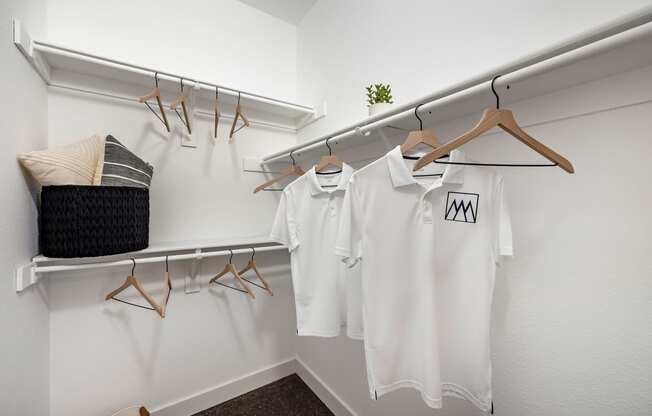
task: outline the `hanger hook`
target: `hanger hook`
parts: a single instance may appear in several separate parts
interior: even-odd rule
[[[131,269],[131,274],[133,277],[135,270],[136,266],[136,262],[135,258],[131,258],[131,259],[133,263],[132,270]]]
[[[254,260],[255,252],[256,254],[255,249],[254,247],[251,247],[252,249],[251,261],[252,261]]]
[[[296,165],[296,161],[293,155],[294,151],[295,150],[291,150],[289,154],[289,156],[292,161],[293,166]]]
[[[215,89],[215,97],[216,101],[218,99],[219,89],[217,86]]]
[[[424,104],[422,103],[415,107],[414,113],[419,122],[419,129],[420,131],[423,130],[423,123],[418,113],[419,108]]]
[[[182,94],[184,90],[184,82],[183,84],[184,79],[182,78],[180,78],[181,92]]]
[[[169,272],[168,256],[169,255],[166,255],[165,260],[166,273],[167,272]]]
[[[333,155],[332,154],[332,150],[331,147],[329,143],[329,140],[333,137],[328,137],[325,141],[325,143],[327,147],[329,152],[329,156]]]
[[[241,93],[242,92],[238,91],[238,102],[237,100],[238,107],[240,105]]]
[[[494,77],[491,82],[491,89],[496,99],[496,109],[499,109],[500,107],[500,98],[494,86],[495,82],[501,75],[498,75]]]
[[[229,262],[229,264],[232,264],[233,252],[233,250],[231,249],[229,249],[230,253]]]
[[[158,72],[155,72],[155,85],[158,89],[159,86],[158,77]]]

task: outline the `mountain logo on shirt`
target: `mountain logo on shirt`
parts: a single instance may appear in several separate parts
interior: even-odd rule
[[[470,223],[476,223],[478,210],[478,205],[479,195],[474,193],[452,192],[448,192],[446,203],[445,220]]]

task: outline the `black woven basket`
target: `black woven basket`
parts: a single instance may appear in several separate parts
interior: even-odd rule
[[[41,253],[48,257],[68,258],[73,257],[86,257],[110,255],[144,249],[148,246],[149,230],[149,189],[130,187],[65,185],[67,186],[46,186],[42,188],[39,227],[39,240]]]

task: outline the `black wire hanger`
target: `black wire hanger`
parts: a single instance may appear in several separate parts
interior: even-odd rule
[[[165,262],[165,275],[166,293],[164,299],[163,305],[162,305],[164,313],[165,313],[172,291],[172,286],[169,272],[168,255],[166,255]]]
[[[156,309],[150,306],[138,304],[121,299],[114,296],[113,296],[109,298],[111,299],[132,306],[140,308],[149,310],[153,310],[155,311]],[[136,267],[136,262],[134,258],[130,258],[133,263],[130,275],[134,276],[135,269]]]
[[[301,176],[306,172],[297,164],[293,154],[294,150],[291,150],[289,154],[292,164],[278,176],[272,179],[257,187],[254,191],[254,193],[261,191],[280,192],[284,190],[284,188],[267,188],[271,185],[282,179],[292,175]],[[264,170],[262,173],[266,173]]]
[[[463,162],[443,161],[439,159],[433,161],[433,163],[440,164],[454,165],[475,166],[500,167],[555,167],[559,165],[556,163],[534,164],[520,164],[498,163]],[[495,88],[495,81],[502,75],[496,75],[492,80],[490,85],[492,93],[495,96],[496,108],[498,111],[500,108],[500,98]],[[443,156],[448,157],[449,155]]]
[[[233,250],[229,249],[230,254],[228,263],[225,266],[222,272],[213,277],[209,282],[209,284],[214,283],[227,288],[240,292],[247,294],[253,298],[256,298],[251,291],[247,290],[246,284],[240,276],[234,266],[232,262],[233,256]],[[222,283],[218,279],[224,275],[230,272],[234,276],[236,280],[244,287],[240,288]]]
[[[524,168],[547,167],[559,166],[557,163],[492,163],[470,162],[454,162],[447,160],[436,159],[431,162],[444,165],[478,166],[512,167]],[[495,87],[496,80],[502,75],[496,75],[491,81],[491,91],[496,99],[496,109],[500,110],[500,97]],[[446,155],[441,158],[446,158],[451,155]],[[419,156],[413,159],[420,159]],[[411,159],[413,157],[405,157]]]
[[[249,262],[245,268],[239,272],[240,277],[245,281],[255,286],[264,290],[273,295],[273,294],[270,288],[252,281],[242,276],[247,270],[253,269],[257,277],[265,284],[266,284],[265,280],[263,279],[258,270],[254,261],[255,253],[255,247],[251,246],[252,254]]]
[[[422,103],[417,105],[414,110],[414,114],[418,121],[419,125],[419,131],[423,131],[423,122],[421,118],[418,113],[419,108],[424,104]],[[413,174],[412,176],[416,178],[423,177],[441,177],[444,173],[435,173],[433,174]],[[410,160],[418,160],[421,156],[411,156],[403,154],[403,159]],[[448,157],[448,155],[445,156]]]
[[[319,172],[317,168],[318,165],[321,165],[324,158],[330,158],[333,156],[331,147],[329,141],[333,137],[329,137],[325,140],[325,144],[327,148],[329,153],[328,156],[324,156],[319,162],[315,169],[317,175],[332,175],[342,173],[342,169],[341,169],[334,171],[323,172]],[[335,186],[322,186],[325,187],[337,187]]]

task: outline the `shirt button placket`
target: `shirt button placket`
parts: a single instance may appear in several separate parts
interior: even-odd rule
[[[424,193],[421,198],[421,213],[423,221],[423,223],[428,223],[426,224],[432,223],[432,205],[429,200],[428,198],[429,198],[430,191]]]
[[[329,195],[328,206],[329,213],[331,217],[335,217],[336,216],[334,200],[334,192],[331,192]]]

